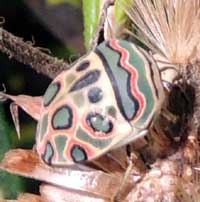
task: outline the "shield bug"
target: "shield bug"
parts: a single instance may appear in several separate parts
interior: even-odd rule
[[[92,51],[73,64],[69,70],[63,72],[55,78],[46,91],[44,97],[39,118],[36,137],[36,149],[41,158],[47,163],[51,165],[65,166],[75,163],[94,159],[110,150],[117,148],[145,135],[155,119],[156,115],[159,113],[165,96],[158,68],[154,60],[150,54],[130,42],[123,40],[112,39],[104,42],[99,45]]]

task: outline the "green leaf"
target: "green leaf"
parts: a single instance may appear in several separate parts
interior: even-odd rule
[[[4,182],[2,183],[0,183],[0,198],[16,198],[19,194],[20,193],[25,191],[23,180],[19,177],[0,170],[0,182]],[[7,151],[10,149],[12,140],[10,139],[13,138],[9,135],[12,133],[12,129],[9,126],[6,119],[5,114],[1,103],[0,106],[0,145],[1,143],[0,150],[0,159],[2,160],[3,157],[6,151]]]
[[[122,6],[120,2],[122,2],[122,0],[121,1],[117,0],[115,4],[115,10],[116,22],[121,25],[122,24],[127,20],[127,16],[124,10],[123,8],[122,10]]]
[[[82,2],[83,6],[83,10],[84,24],[84,37],[86,49],[89,49],[90,47],[91,42],[96,30],[98,23],[99,16],[100,10],[100,0],[83,0]]]
[[[54,5],[63,3],[67,3],[77,7],[80,7],[81,5],[81,0],[47,0],[47,3],[51,5]]]

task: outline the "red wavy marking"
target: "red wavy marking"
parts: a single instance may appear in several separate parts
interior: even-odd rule
[[[119,41],[116,39],[114,39],[110,41],[110,44],[113,49],[117,51],[121,54],[120,60],[120,64],[129,72],[130,72],[131,76],[131,91],[134,96],[135,97],[136,97],[139,103],[139,109],[135,117],[133,118],[135,119],[140,116],[146,104],[144,96],[140,91],[138,88],[138,73],[135,67],[129,63],[129,52],[124,48],[119,45]]]

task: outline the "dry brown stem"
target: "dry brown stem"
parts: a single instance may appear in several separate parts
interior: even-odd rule
[[[24,42],[22,38],[17,37],[2,28],[0,28],[0,51],[9,55],[9,58],[13,58],[20,62],[24,64],[29,65],[38,72],[48,76],[48,77],[53,78],[63,70],[69,69],[69,65],[61,59],[56,58],[49,55],[43,52],[38,48],[34,47],[29,43]]]

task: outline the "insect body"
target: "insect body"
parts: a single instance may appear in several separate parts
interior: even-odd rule
[[[128,143],[145,134],[160,110],[164,97],[164,91],[162,85],[158,68],[151,56],[128,41],[114,39],[103,43],[94,50],[73,65],[70,70],[62,72],[50,85],[45,93],[40,120],[38,124],[36,139],[36,145],[37,151],[43,160],[49,164],[62,166],[96,158],[108,151]]]

